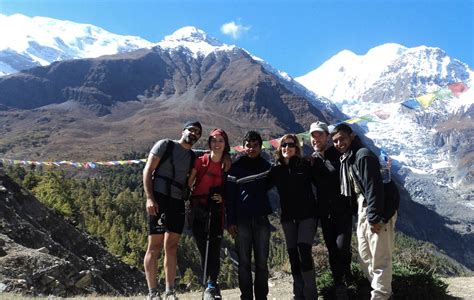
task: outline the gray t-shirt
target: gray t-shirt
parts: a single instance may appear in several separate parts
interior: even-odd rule
[[[169,141],[175,143],[171,155],[173,156],[172,160],[175,167],[175,173],[174,180],[184,186],[187,186],[187,176],[190,170],[190,162],[192,150],[185,149],[176,141]],[[159,166],[157,171],[158,175],[173,179],[172,173],[171,156],[163,162],[159,161]],[[164,154],[167,147],[166,140],[159,140],[153,147],[150,152],[150,153],[161,158]],[[154,183],[154,191],[167,195],[168,193],[168,185],[165,179],[159,178],[155,178]],[[171,184],[171,197],[177,199],[182,199],[182,190]]]

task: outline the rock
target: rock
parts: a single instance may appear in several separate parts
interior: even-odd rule
[[[41,277],[40,282],[44,285],[48,285],[56,279],[50,276],[46,275]]]
[[[49,253],[49,251],[47,247],[42,247],[36,250],[37,251],[41,253]]]
[[[92,282],[92,273],[89,271],[82,271],[79,273],[84,275],[73,285],[78,288],[84,288],[90,286]]]

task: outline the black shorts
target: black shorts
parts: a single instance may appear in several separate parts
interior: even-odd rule
[[[160,193],[154,192],[155,201],[157,201],[158,205],[158,214],[155,216],[147,214],[148,218],[148,235],[157,234],[163,234],[166,232],[171,232],[179,234],[182,234],[185,222],[185,207],[183,199],[175,199]]]

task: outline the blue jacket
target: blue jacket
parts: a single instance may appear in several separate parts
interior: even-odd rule
[[[264,159],[260,156],[256,158],[250,158],[247,156],[243,156],[233,163],[228,175],[226,183],[226,201],[227,225],[236,225],[240,216],[250,217],[261,216],[265,216],[272,213],[272,211],[267,193],[269,186],[267,178],[271,166],[269,162]]]

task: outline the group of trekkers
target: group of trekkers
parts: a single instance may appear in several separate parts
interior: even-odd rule
[[[304,157],[301,142],[295,134],[287,134],[282,137],[275,153],[276,162],[272,165],[262,155],[262,138],[257,131],[248,131],[242,139],[243,153],[232,163],[228,136],[223,129],[213,129],[208,136],[209,151],[201,155],[191,149],[202,135],[202,125],[194,120],[184,125],[181,137],[178,141],[166,139],[158,141],[151,150],[143,174],[148,220],[148,245],[144,260],[145,275],[149,289],[148,299],[177,299],[174,283],[176,274],[178,244],[187,217],[200,254],[203,271],[204,299],[221,299],[218,283],[221,241],[225,227],[234,240],[238,261],[238,281],[242,299],[268,299],[268,262],[271,226],[268,217],[273,211],[268,194],[269,188],[276,187],[280,201],[280,218],[286,242],[293,281],[293,299],[318,299],[312,248],[318,222],[321,226],[324,239],[329,255],[329,262],[335,286],[335,298],[348,299],[347,285],[350,281],[352,217],[357,214],[357,229],[358,251],[362,269],[370,282],[372,299],[386,299],[391,298],[392,256],[396,210],[384,202],[384,190],[378,157],[363,145],[350,126],[344,123],[337,124],[330,132],[327,123],[318,121],[310,125],[309,131],[314,152],[310,157]],[[157,285],[157,259],[164,248],[164,268],[166,288],[164,292]],[[190,193],[190,214],[185,213]],[[252,274],[252,261],[254,265],[254,278]]]

